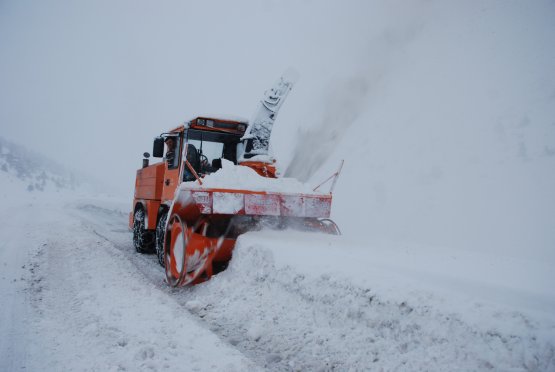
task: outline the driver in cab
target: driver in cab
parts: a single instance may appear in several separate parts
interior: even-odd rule
[[[165,140],[165,143],[167,147],[166,154],[165,158],[169,166],[173,166],[175,159],[175,151],[176,143],[175,138],[171,137],[167,137]]]

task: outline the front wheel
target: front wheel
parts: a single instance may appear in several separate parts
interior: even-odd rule
[[[164,239],[166,227],[167,216],[168,216],[167,212],[163,212],[161,215],[157,224],[156,233],[156,242],[155,244],[156,252],[159,264],[163,267],[165,267],[164,250]]]

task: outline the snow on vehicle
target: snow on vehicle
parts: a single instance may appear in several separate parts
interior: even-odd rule
[[[238,235],[263,226],[277,228],[294,227],[339,234],[339,228],[329,219],[333,194],[317,192],[294,179],[278,178],[275,162],[268,149],[273,123],[284,100],[294,83],[294,75],[286,74],[279,79],[272,89],[266,92],[251,123],[242,119],[225,119],[208,116],[198,117],[155,138],[153,148],[153,157],[164,156],[164,142],[169,142],[173,150],[168,146],[164,162],[148,165],[149,153],[144,153],[143,168],[137,171],[133,209],[129,217],[129,225],[133,230],[133,244],[139,253],[156,252],[160,264],[165,267],[168,284],[175,287],[203,282],[227,266]]]

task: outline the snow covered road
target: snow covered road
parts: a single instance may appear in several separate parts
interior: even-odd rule
[[[24,276],[27,272],[25,268],[28,261],[29,252],[27,248],[30,245],[37,245],[38,241],[30,238],[29,233],[23,228],[29,215],[27,210],[16,208],[10,208],[11,214],[2,213],[0,220],[2,231],[0,243],[0,266],[1,270],[0,279],[0,296],[1,300],[0,313],[0,369],[8,371],[19,369],[27,364],[27,356],[29,352],[29,343],[32,339],[29,334],[28,323],[32,318],[30,314],[29,297],[26,290],[32,284],[25,281]]]
[[[0,370],[60,371],[161,370],[209,370],[230,371],[257,370],[256,366],[236,350],[221,341],[178,304],[162,285],[162,272],[152,259],[147,258],[157,276],[155,280],[146,278],[130,259],[132,245],[128,243],[124,247],[130,251],[122,254],[121,248],[99,236],[94,228],[103,227],[104,233],[123,236],[122,241],[130,236],[124,225],[125,218],[123,213],[98,207],[67,205],[59,208],[54,201],[50,206],[36,202],[15,208],[15,218],[2,228],[2,268],[10,268],[2,274],[2,301]],[[97,227],[87,221],[86,214],[97,220]]]
[[[218,370],[543,370],[555,370],[555,296],[549,284],[552,276],[549,263],[519,261],[472,252],[444,252],[437,248],[354,241],[347,238],[295,232],[252,232],[241,237],[229,269],[197,287],[172,290],[163,283],[164,274],[153,255],[135,254],[127,226],[127,202],[98,198],[59,203],[54,201],[11,202],[9,218],[4,212],[0,233],[1,249],[0,253],[2,309],[0,327],[0,370]],[[529,265],[521,276],[518,267]]]

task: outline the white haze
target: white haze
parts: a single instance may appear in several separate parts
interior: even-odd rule
[[[274,153],[287,169],[285,173],[316,184],[334,171],[342,158],[347,161],[336,189],[332,214],[346,235],[367,235],[369,239],[399,240],[458,249],[489,250],[498,253],[555,259],[555,33],[555,3],[551,1],[450,1],[334,1],[238,1],[234,2],[27,2],[5,1],[0,3],[0,135],[29,147],[108,183],[131,200],[135,173],[144,151],[151,151],[152,137],[200,113],[221,113],[250,117],[261,95],[287,67],[294,67],[302,76],[279,114],[272,139]]]

